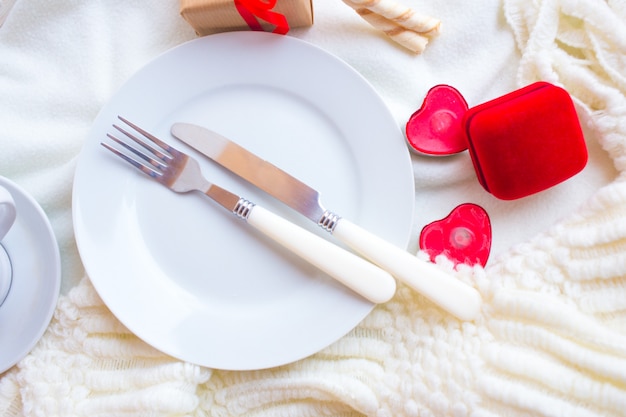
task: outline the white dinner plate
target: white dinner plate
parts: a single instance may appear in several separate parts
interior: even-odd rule
[[[199,194],[176,194],[153,181],[99,146],[119,114],[177,147],[197,157],[208,179],[277,213],[318,234],[333,240],[314,224],[196,153],[171,136],[168,130],[175,121],[201,124],[225,135],[318,189],[328,208],[403,247],[408,243],[413,215],[414,187],[410,158],[401,132],[379,95],[355,70],[321,49],[292,37],[256,32],[233,32],[198,38],[164,53],[135,74],[99,113],[81,153],[75,177],[73,208],[76,238],[83,262],[99,295],[121,322],[148,344],[179,359],[218,369],[259,369],[286,364],[319,351],[353,329],[374,306],[282,248],[273,244],[221,207]]]
[[[61,278],[60,256],[57,242],[48,218],[35,200],[16,184],[4,177],[0,177],[0,185],[10,191],[17,208],[17,216],[13,225],[1,243],[10,259],[12,274],[11,286],[4,302],[0,307],[0,374],[9,369],[25,356],[37,343],[50,323],[57,301],[60,290]]]

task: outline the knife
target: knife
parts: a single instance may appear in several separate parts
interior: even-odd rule
[[[481,311],[482,299],[477,290],[441,270],[435,265],[419,258],[326,209],[320,204],[320,193],[287,173],[219,134],[201,126],[187,123],[174,123],[171,128],[172,135],[237,175],[261,189],[316,223],[346,245],[390,273],[397,279],[403,282],[445,310],[462,320],[474,320]]]

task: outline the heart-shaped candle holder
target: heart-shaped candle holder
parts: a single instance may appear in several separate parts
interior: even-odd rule
[[[427,253],[433,263],[438,255],[443,254],[457,265],[461,264],[485,266],[490,253],[492,237],[491,223],[488,215],[482,207],[469,203],[458,205],[446,218],[427,224],[421,231],[419,242],[420,249]]]
[[[412,115],[406,125],[406,137],[411,148],[420,154],[437,155],[448,155],[468,149],[480,184],[495,197],[506,200],[518,199],[538,192],[559,184],[581,171],[586,165],[588,156],[584,138],[574,105],[568,93],[563,89],[545,82],[538,82],[475,107],[468,109],[461,94],[451,86],[441,85],[432,88],[428,93],[421,108]]]
[[[437,85],[429,90],[420,109],[411,116],[406,126],[406,136],[411,147],[418,152],[431,155],[448,155],[467,150],[467,141],[462,126],[462,120],[468,109],[465,99],[456,89],[446,85]]]

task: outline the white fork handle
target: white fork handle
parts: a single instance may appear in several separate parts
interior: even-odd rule
[[[462,320],[474,320],[481,310],[482,300],[477,290],[465,284],[439,269],[436,265],[423,260],[344,219],[339,219],[332,234],[341,241],[382,268],[388,271],[399,280],[403,282],[429,299],[440,307]]]
[[[249,224],[329,275],[355,292],[374,303],[384,303],[394,296],[396,288],[396,281],[390,274],[375,265],[319,236],[304,229],[255,204],[246,220]]]

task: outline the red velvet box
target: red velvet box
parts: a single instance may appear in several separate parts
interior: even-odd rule
[[[551,187],[571,177],[583,169],[587,161],[587,150],[576,112],[570,97],[566,91],[549,83],[539,82],[470,109],[465,114],[463,123],[468,141],[469,149],[479,181],[485,189],[498,198],[508,200],[520,198]]]

